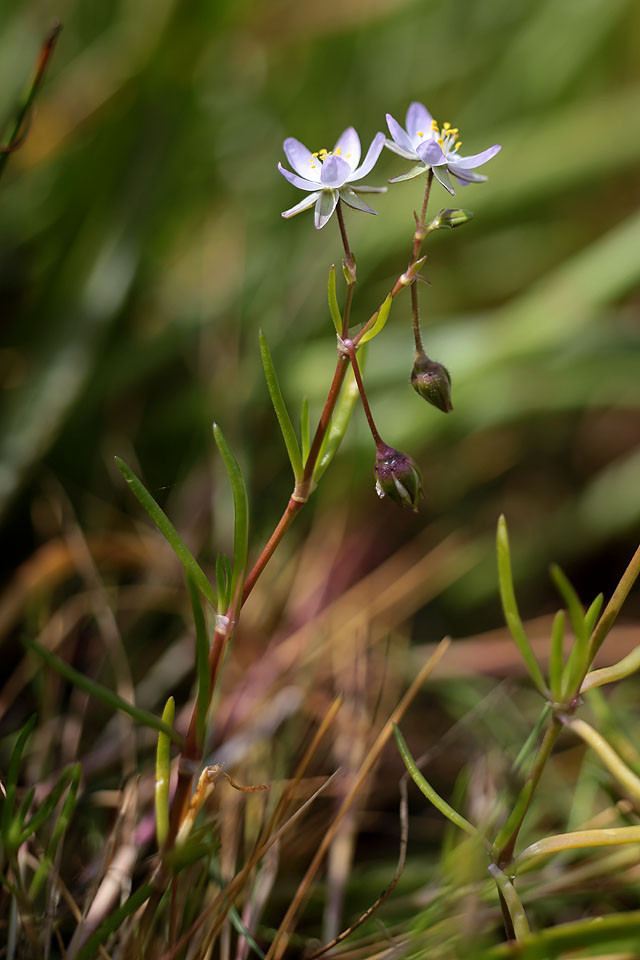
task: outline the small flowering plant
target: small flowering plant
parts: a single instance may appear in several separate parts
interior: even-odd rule
[[[385,135],[379,131],[373,139],[362,164],[360,164],[361,148],[359,136],[353,127],[349,127],[341,134],[332,151],[328,151],[324,148],[313,153],[295,138],[287,138],[284,142],[284,152],[295,173],[278,164],[279,171],[291,184],[302,190],[307,191],[309,195],[293,207],[281,213],[284,218],[289,218],[315,205],[315,225],[318,230],[324,227],[335,211],[338,201],[342,200],[351,207],[360,211],[375,215],[376,211],[361,198],[360,194],[386,192],[386,187],[361,186],[360,181],[370,173],[378,159],[385,143]]]
[[[321,454],[326,445],[335,450],[339,438],[327,434],[347,369],[350,364],[376,449],[374,473],[378,494],[416,512],[423,493],[419,469],[411,458],[387,444],[378,433],[366,394],[357,356],[358,347],[380,333],[385,324],[394,298],[408,285],[411,293],[415,353],[411,382],[417,394],[443,413],[452,412],[451,377],[446,367],[426,356],[421,337],[418,295],[419,270],[425,258],[420,256],[424,240],[433,230],[460,226],[472,218],[470,211],[446,208],[427,223],[427,209],[434,176],[451,194],[455,193],[451,178],[462,184],[481,182],[488,178],[472,171],[493,157],[501,148],[497,144],[477,155],[461,156],[457,129],[447,122],[440,127],[423,104],[415,101],[408,108],[404,130],[390,114],[385,115],[392,140],[377,132],[372,141],[362,165],[360,140],[354,128],[349,126],[338,139],[333,150],[312,152],[295,138],[284,140],[284,152],[294,172],[278,164],[279,171],[290,183],[309,195],[281,215],[287,219],[315,205],[315,227],[320,230],[336,212],[345,254],[343,268],[347,286],[344,308],[340,311],[335,288],[335,268],[331,268],[329,283],[329,303],[338,339],[338,355],[336,371],[316,435],[301,475],[299,464],[294,497],[306,498],[328,461]],[[411,170],[390,179],[390,183],[412,179],[423,174],[427,176],[420,214],[414,214],[416,226],[408,268],[401,274],[384,302],[354,335],[350,330],[352,301],[356,282],[356,263],[349,244],[342,204],[367,213],[376,213],[361,197],[362,193],[383,192],[386,188],[361,185],[360,181],[371,172],[385,144],[392,152],[415,162]],[[349,417],[336,418],[345,430]],[[282,425],[284,415],[282,411],[277,415]]]
[[[404,173],[392,179],[392,183],[414,178],[432,169],[435,176],[450,194],[456,194],[449,174],[452,174],[461,185],[486,181],[487,177],[471,171],[484,164],[500,151],[501,145],[495,145],[477,154],[465,157],[458,154],[462,144],[458,137],[459,131],[448,122],[444,122],[441,129],[424,105],[414,101],[408,108],[406,116],[406,130],[390,114],[386,114],[387,124],[392,138],[385,141],[387,148],[406,159],[414,161],[414,166]]]

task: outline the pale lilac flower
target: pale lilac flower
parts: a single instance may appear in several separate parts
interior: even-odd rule
[[[431,169],[441,184],[454,196],[455,191],[449,175],[453,175],[462,185],[486,181],[488,177],[471,172],[473,169],[485,163],[500,151],[501,145],[495,145],[478,154],[465,157],[458,155],[462,143],[458,138],[458,129],[447,122],[440,127],[423,104],[414,102],[409,106],[406,116],[406,130],[389,114],[385,115],[392,140],[386,139],[385,144],[389,149],[406,159],[415,160],[415,165],[403,174],[394,178],[389,182],[397,182],[414,178]]]
[[[361,193],[386,193],[386,187],[354,186],[372,170],[384,146],[385,136],[382,132],[376,133],[363,162],[360,166],[361,148],[359,136],[352,126],[343,132],[332,151],[322,150],[312,153],[295,138],[287,138],[284,142],[284,152],[295,173],[278,164],[279,171],[291,184],[310,193],[300,203],[282,213],[283,218],[290,218],[315,204],[315,228],[320,229],[327,223],[334,211],[339,199],[355,209],[372,214],[377,212],[360,198]]]

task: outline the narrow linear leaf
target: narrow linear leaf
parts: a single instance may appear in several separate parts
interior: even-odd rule
[[[551,575],[555,584],[567,606],[575,638],[581,645],[585,644],[588,637],[585,625],[585,613],[576,591],[560,567],[556,564],[551,564]]]
[[[532,844],[524,850],[516,857],[514,862],[517,867],[534,857],[555,853],[567,850],[623,844],[640,842],[640,826],[621,827],[578,831],[544,838]]]
[[[535,724],[518,754],[512,766],[512,773],[517,773],[530,753],[538,738],[540,732],[547,720],[551,712],[551,704],[545,703]]]
[[[302,401],[301,418],[300,427],[302,460],[305,465],[308,458],[310,449],[310,435],[309,412],[309,404],[308,397],[304,396]]]
[[[26,744],[36,724],[37,716],[33,715],[24,724],[17,737],[10,759],[5,782],[5,795],[2,810],[2,834],[6,841],[13,818],[16,794],[20,765]]]
[[[172,523],[136,475],[124,461],[116,457],[116,464],[136,497],[151,519],[156,525],[172,548],[186,571],[190,572],[196,584],[216,612],[218,604],[215,592],[208,578],[179,535]]]
[[[266,339],[262,331],[259,331],[259,337],[262,360],[266,381],[271,399],[278,421],[289,458],[296,483],[302,481],[304,472],[302,458],[296,436],[282,394],[273,362]]]
[[[525,663],[532,679],[539,691],[546,697],[547,692],[542,672],[534,654],[521,620],[514,592],[508,535],[505,517],[501,515],[498,522],[497,533],[497,548],[499,583],[503,611],[507,625]]]
[[[565,620],[564,611],[558,611],[554,617],[551,640],[549,669],[551,693],[554,701],[559,702],[562,696],[562,682],[564,663],[564,628]]]
[[[239,585],[247,566],[249,509],[246,487],[239,465],[228,444],[219,426],[214,422],[213,429],[215,440],[222,457],[231,485],[234,504],[234,552],[232,572],[228,587],[229,598],[233,598],[237,595]]]
[[[216,562],[216,586],[221,609],[227,609],[229,604],[228,587],[230,583],[226,576],[225,564],[223,554],[218,554]]]
[[[92,960],[96,954],[99,946],[105,944],[111,935],[120,928],[126,919],[137,911],[150,897],[152,890],[152,885],[148,882],[136,891],[119,907],[103,920],[101,924],[87,940],[75,955],[73,960]]]
[[[195,627],[196,645],[197,702],[196,724],[197,742],[200,747],[204,746],[210,695],[209,644],[205,619],[197,589],[191,578],[187,576],[187,583],[191,601]]]
[[[346,377],[328,429],[321,446],[313,476],[314,484],[317,484],[336,454],[342,442],[359,396],[358,388],[351,368]],[[362,348],[359,352],[359,361],[361,372],[363,371],[366,354],[366,348]]]
[[[73,816],[77,801],[77,795],[82,772],[81,764],[77,763],[70,768],[69,788],[61,810],[54,827],[46,851],[37,868],[29,888],[29,896],[31,900],[35,899],[39,893],[52,867],[57,848],[64,835]]]
[[[119,695],[76,670],[64,661],[44,648],[35,640],[28,639],[23,641],[26,647],[37,653],[52,669],[86,693],[113,708],[121,711],[129,715],[141,725],[163,732],[179,745],[183,744],[183,739],[173,728],[169,727],[153,714],[122,699]]]
[[[162,849],[169,831],[169,800],[170,778],[170,738],[165,734],[159,731],[156,754],[155,796],[156,834],[158,849]],[[175,713],[175,701],[173,697],[169,697],[164,708],[162,720],[168,727],[172,727]]]
[[[424,795],[445,817],[462,830],[474,837],[478,837],[478,830],[455,810],[441,797],[437,793],[425,778],[417,766],[414,759],[398,726],[394,722],[393,729],[397,745],[407,770],[415,783]]]
[[[640,806],[640,780],[604,738],[592,727],[584,721],[578,718],[571,718],[566,721],[568,727],[589,745],[636,805]]]
[[[21,825],[24,823],[31,807],[35,794],[35,787],[31,787],[25,795],[16,814],[15,820]]]
[[[367,343],[379,334],[385,326],[388,319],[393,299],[390,293],[378,310],[377,318],[369,330],[367,330],[359,341],[360,346]]]
[[[587,611],[584,620],[587,636],[590,636],[594,628],[602,607],[604,598],[603,594],[601,592],[594,600]]]
[[[343,322],[337,299],[336,288],[336,282],[335,265],[332,265],[329,273],[328,284],[328,299],[331,316],[338,336],[342,336],[342,332]]]
[[[584,693],[589,690],[602,685],[620,680],[628,676],[640,668],[640,645],[616,664],[590,672],[586,676],[581,686],[580,693]]]

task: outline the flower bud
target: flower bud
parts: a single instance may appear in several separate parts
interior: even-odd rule
[[[468,210],[447,208],[440,211],[429,226],[429,230],[437,229],[441,227],[455,228],[469,221],[474,216],[473,212]]]
[[[417,512],[419,500],[423,495],[421,473],[413,459],[401,452],[385,444],[377,446],[374,474],[376,479],[376,491],[381,498],[387,496],[401,507],[405,507]]]
[[[445,366],[428,358],[424,352],[417,353],[411,375],[411,382],[415,391],[430,403],[445,413],[449,412],[453,409],[451,401],[451,377]]]

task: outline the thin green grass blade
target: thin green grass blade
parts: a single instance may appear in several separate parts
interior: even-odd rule
[[[590,633],[587,629],[585,621],[585,612],[574,588],[564,573],[558,565],[551,565],[551,576],[567,607],[574,635],[574,643],[563,671],[562,698],[567,699],[575,694],[577,684],[586,671],[588,664],[588,642]]]
[[[519,825],[527,810],[530,799],[533,792],[534,785],[532,781],[528,781],[521,790],[510,814],[497,835],[492,847],[492,852],[494,859],[499,856],[503,848],[512,835],[514,831]]]
[[[2,834],[6,842],[14,817],[14,810],[18,778],[21,760],[27,742],[37,722],[37,716],[33,715],[24,724],[17,737],[10,759],[5,782],[5,793],[2,808],[2,817],[1,824]]]
[[[136,475],[124,461],[116,457],[116,464],[136,497],[151,519],[156,525],[172,548],[186,571],[190,572],[195,582],[214,610],[218,610],[218,601],[214,590],[208,578],[179,535],[172,523]]]
[[[332,265],[329,273],[328,282],[328,297],[329,307],[331,315],[337,335],[341,337],[342,333],[343,322],[337,299],[336,288],[336,282],[335,265]]]
[[[164,845],[169,829],[169,800],[170,778],[170,739],[166,734],[159,732],[158,737],[156,755],[155,788],[156,839],[159,851]],[[175,711],[175,701],[172,696],[167,699],[163,712],[162,721],[169,727],[173,726]]]
[[[302,457],[295,432],[284,401],[273,362],[266,339],[261,330],[259,334],[260,348],[265,376],[272,403],[275,411],[289,458],[296,483],[302,482],[304,471]]]
[[[580,693],[582,694],[587,691],[602,685],[623,679],[640,669],[640,645],[629,654],[614,665],[589,672],[582,683]]]
[[[377,318],[370,328],[362,337],[359,342],[359,345],[363,345],[371,340],[379,334],[385,326],[388,319],[393,300],[390,293],[378,310]]]
[[[425,778],[417,766],[413,757],[410,752],[402,734],[397,725],[393,723],[393,730],[397,745],[407,770],[415,783],[427,799],[449,820],[458,827],[474,837],[478,837],[478,829],[458,813],[441,797],[437,793]]]
[[[21,845],[45,823],[52,815],[64,791],[69,783],[76,782],[76,792],[82,770],[78,763],[63,772],[53,788],[36,812],[22,827],[17,838],[17,846]]]
[[[498,522],[497,533],[497,550],[500,593],[505,620],[533,681],[542,695],[546,697],[547,691],[541,669],[536,659],[521,620],[514,592],[507,526],[504,515],[501,515]]]
[[[230,590],[233,572],[231,563],[228,557],[224,554],[223,559],[225,576],[227,609],[233,598],[230,592]]]
[[[304,396],[302,402],[300,429],[301,437],[301,450],[303,463],[306,464],[309,455],[310,445],[309,403],[308,397]]]
[[[28,639],[23,641],[26,647],[36,653],[55,671],[83,691],[114,709],[119,710],[129,715],[139,724],[163,732],[179,745],[183,745],[183,739],[173,728],[169,727],[153,714],[122,699],[119,695],[76,670],[64,661],[47,650],[34,640]]]
[[[69,789],[51,835],[46,851],[35,873],[29,888],[29,896],[31,900],[36,898],[52,867],[57,848],[70,823],[76,807],[78,790],[82,773],[82,766],[78,763],[69,768]]]
[[[196,643],[197,702],[196,726],[197,742],[202,748],[205,741],[207,720],[210,696],[209,643],[205,619],[197,589],[189,575],[187,581],[192,607],[195,627]]]
[[[564,626],[565,620],[564,611],[561,610],[556,613],[553,623],[551,641],[549,671],[551,692],[554,701],[559,702],[562,696],[562,681],[564,665]]]
[[[214,436],[228,475],[232,491],[234,506],[234,554],[232,571],[228,586],[228,594],[231,602],[238,592],[238,588],[247,566],[249,509],[246,487],[239,465],[228,444],[219,426],[215,422],[213,428]]]
[[[93,960],[97,953],[98,947],[105,944],[108,940],[122,925],[127,918],[135,913],[149,898],[152,892],[152,884],[147,883],[136,891],[119,907],[107,917],[87,940],[75,955],[74,960]]]

